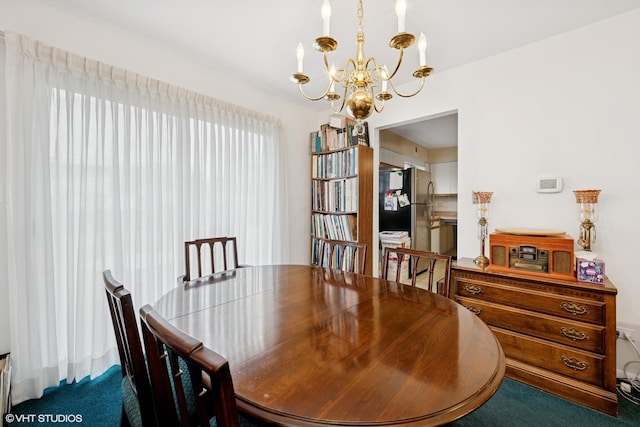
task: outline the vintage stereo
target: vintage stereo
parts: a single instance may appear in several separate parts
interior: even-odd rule
[[[575,280],[574,267],[574,240],[566,234],[542,235],[515,234],[498,232],[490,234],[489,238],[490,254],[490,263],[489,268],[493,270],[515,272],[553,278]]]

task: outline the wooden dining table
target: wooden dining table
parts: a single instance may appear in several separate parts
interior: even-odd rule
[[[495,336],[479,318],[452,300],[419,288],[377,278],[306,265],[273,265],[240,268],[196,279],[174,288],[154,304],[155,309],[174,325],[225,357],[229,362],[239,409],[246,414],[268,424],[298,426],[431,426],[451,423],[478,408],[490,398],[501,384],[505,371],[505,356]]]

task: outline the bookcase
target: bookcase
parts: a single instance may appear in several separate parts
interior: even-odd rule
[[[373,150],[369,145],[367,130],[363,135],[354,135],[353,130],[354,123],[347,118],[342,118],[337,124],[335,120],[310,134],[311,151],[311,194],[312,200],[311,223],[311,263],[317,265],[321,242],[326,239],[358,241],[367,245],[367,255],[365,263],[365,274],[372,275],[371,255],[373,248],[372,229],[373,207]]]

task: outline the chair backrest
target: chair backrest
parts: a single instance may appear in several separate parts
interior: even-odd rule
[[[381,277],[386,280],[390,280],[398,282],[402,281],[402,275],[407,271],[411,277],[411,286],[416,286],[416,283],[432,292],[440,294],[450,298],[450,279],[451,257],[433,252],[403,248],[398,248],[386,247],[383,256],[382,273]],[[426,270],[423,272],[418,271],[418,263],[421,259],[426,260]]]
[[[114,279],[110,270],[105,270],[103,274],[104,284],[119,353],[123,378],[136,396],[140,419],[132,419],[137,417],[138,410],[125,410],[128,406],[128,402],[123,404],[123,410],[126,414],[130,425],[155,426],[155,416],[148,372],[140,339],[139,330],[130,292],[125,288],[123,284]],[[123,400],[128,398],[123,390]]]
[[[157,419],[162,420],[164,425],[209,425],[209,419],[215,414],[217,426],[239,426],[239,418],[232,378],[227,360],[216,352],[205,347],[203,343],[186,334],[172,325],[149,305],[145,305],[140,309],[141,327],[151,375]],[[188,399],[195,399],[197,408],[197,420],[189,416],[187,403]],[[190,375],[192,387],[183,387],[183,381],[176,380],[183,375]],[[186,365],[189,372],[183,372],[180,367]],[[192,393],[193,397],[186,394]]]
[[[237,244],[236,237],[214,237],[212,238],[197,239],[192,241],[186,241],[184,245],[185,253],[185,274],[182,278],[184,282],[195,278],[200,277],[217,272],[239,267],[237,249]],[[193,256],[197,261],[197,275],[192,272],[191,261]]]
[[[317,265],[361,274],[364,274],[365,268],[367,245],[355,241],[333,240],[320,240],[319,256],[317,258]]]

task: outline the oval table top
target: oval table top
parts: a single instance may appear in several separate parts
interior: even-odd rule
[[[495,393],[505,374],[505,358],[500,344],[484,322],[465,308],[451,300],[424,290],[371,277],[304,265],[275,265],[242,268],[212,275],[180,285],[162,297],[155,305],[156,310],[173,324],[228,359],[240,410],[278,425],[419,425],[423,426],[450,423],[479,407]]]

